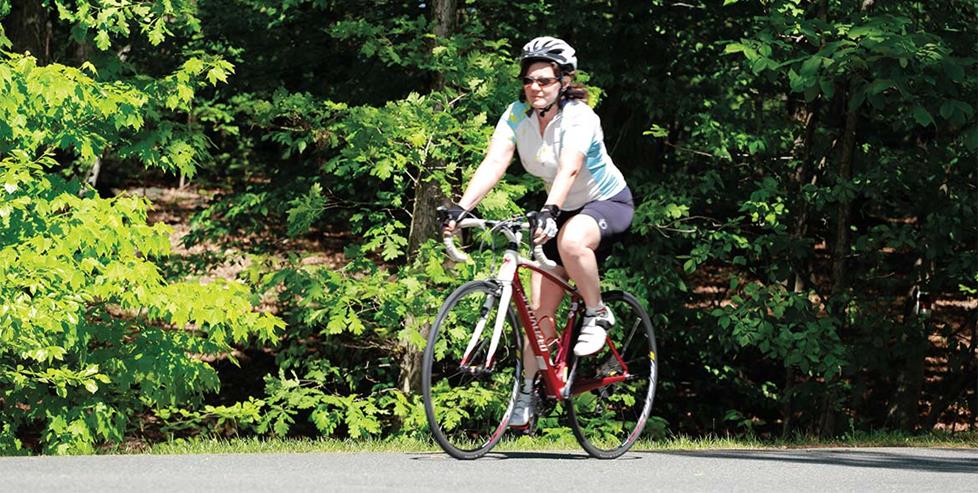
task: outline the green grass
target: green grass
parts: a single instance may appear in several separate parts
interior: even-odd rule
[[[769,449],[831,447],[917,447],[978,448],[978,432],[952,434],[938,433],[917,435],[889,432],[874,433],[859,433],[831,439],[824,439],[801,436],[786,440],[763,440],[747,437],[696,437],[678,436],[662,440],[641,440],[633,447],[632,451],[731,449]],[[340,453],[363,452],[440,452],[439,446],[430,440],[404,438],[365,440],[250,438],[228,439],[210,439],[196,438],[159,443],[137,450],[114,450],[109,453],[189,454],[274,453],[302,453],[319,452]],[[572,437],[554,439],[525,437],[506,437],[494,450],[502,452],[525,451],[583,451]]]
[[[978,448],[978,433],[974,432],[951,434],[937,432],[926,434],[911,434],[899,432],[858,432],[834,438],[824,438],[799,435],[788,439],[763,440],[752,437],[702,437],[696,438],[680,436],[663,441],[641,441],[634,447],[645,450],[708,449],[773,449],[796,448],[845,447],[926,447],[949,448]]]
[[[210,439],[206,438],[182,439],[150,445],[148,449],[137,452],[152,454],[218,454],[241,453],[298,453],[321,452],[390,452],[435,451],[440,450],[434,442],[407,438],[363,440],[263,438],[251,437],[232,439]]]

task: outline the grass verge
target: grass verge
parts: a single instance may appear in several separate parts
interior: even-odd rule
[[[762,440],[750,437],[698,437],[678,436],[661,440],[641,440],[633,447],[634,451],[728,449],[770,449],[836,447],[927,447],[950,448],[978,448],[978,432],[949,434],[937,433],[918,435],[889,432],[857,433],[836,438],[825,439],[800,436],[785,440]],[[367,440],[252,438],[230,439],[180,439],[151,445],[138,453],[159,454],[221,454],[244,453],[305,453],[318,452],[341,453],[366,452],[440,452],[439,446],[429,439],[400,438]],[[494,450],[503,452],[522,451],[583,451],[572,437],[557,439],[524,436],[505,438]],[[131,453],[131,451],[117,450],[113,453]]]

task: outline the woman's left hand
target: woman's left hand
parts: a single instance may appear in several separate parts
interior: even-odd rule
[[[536,216],[534,235],[533,239],[533,243],[538,245],[543,244],[555,237],[558,233],[558,229],[553,210],[556,207],[545,206]]]

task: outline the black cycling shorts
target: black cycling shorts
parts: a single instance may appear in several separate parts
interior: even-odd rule
[[[582,208],[569,211],[562,211],[556,221],[559,230],[567,221],[578,214],[583,214],[594,218],[600,228],[601,238],[598,248],[595,252],[599,264],[608,257],[615,242],[629,227],[632,221],[634,213],[634,204],[630,189],[626,186],[622,191],[608,199],[595,201],[588,203]],[[563,266],[558,250],[556,237],[544,244],[544,251],[548,258]]]

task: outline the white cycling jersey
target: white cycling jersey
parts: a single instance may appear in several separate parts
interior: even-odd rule
[[[572,185],[562,209],[567,210],[579,209],[589,202],[609,199],[624,189],[626,184],[623,176],[608,154],[605,146],[599,117],[585,102],[570,99],[547,126],[542,135],[539,130],[539,118],[536,111],[527,111],[531,108],[526,102],[511,103],[496,125],[492,139],[505,139],[515,144],[523,167],[529,173],[542,179],[548,192],[556,176],[559,159],[562,152],[579,152],[586,157],[581,171]]]

